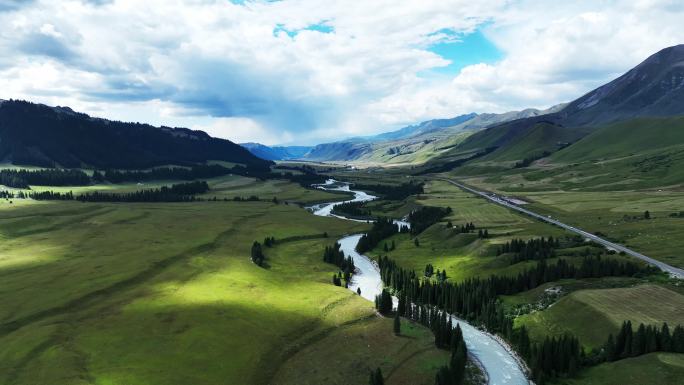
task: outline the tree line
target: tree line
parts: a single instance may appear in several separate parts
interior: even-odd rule
[[[39,170],[11,169],[2,169],[0,172],[0,184],[10,187],[24,189],[29,188],[29,185],[62,186],[77,186],[90,184],[91,178],[84,172],[80,170],[60,169],[43,169]]]
[[[550,236],[547,238],[542,237],[525,241],[521,239],[513,239],[500,246],[497,251],[497,256],[504,254],[511,254],[509,258],[510,264],[514,264],[522,261],[533,260],[539,260],[556,257],[555,249],[560,248],[560,241]]]
[[[360,190],[369,190],[377,193],[381,195],[384,200],[402,200],[412,195],[420,194],[424,193],[424,183],[415,183],[414,181],[397,185],[383,184],[368,184],[354,183],[354,187]]]
[[[133,182],[139,182],[155,180],[191,180],[218,177],[232,173],[232,172],[242,170],[239,168],[228,168],[218,165],[197,165],[189,167],[160,167],[145,171],[131,170],[116,170],[108,169],[104,171],[94,171],[92,178],[93,182],[102,182],[107,181],[112,183]]]
[[[604,346],[602,359],[609,362],[659,351],[668,352],[684,353],[684,327],[677,325],[671,333],[667,323],[664,323],[661,328],[651,325],[646,326],[642,322],[635,332],[633,330],[631,321],[624,321],[619,332],[614,336],[610,334]]]
[[[21,192],[17,193],[17,197],[22,198],[31,198],[35,200],[75,200],[85,202],[188,202],[197,200],[193,195],[208,192],[209,188],[207,183],[203,181],[197,181],[186,183],[176,184],[153,189],[147,189],[126,193],[106,193],[97,191],[84,193],[76,195],[71,192],[64,193],[51,191],[33,192],[27,193]]]
[[[107,182],[113,183],[132,182],[142,182],[154,180],[193,180],[211,178],[231,174],[257,178],[262,180],[271,179],[286,179],[306,187],[312,184],[321,183],[328,178],[308,169],[302,169],[300,173],[295,174],[291,172],[274,172],[262,165],[236,165],[230,168],[219,165],[193,165],[186,167],[160,167],[149,170],[119,170],[113,169],[95,170],[91,176],[79,169],[62,169],[20,170],[6,169],[0,170],[0,184],[10,187],[27,189],[30,185],[53,186],[81,186]]]
[[[414,235],[419,234],[433,224],[437,222],[446,216],[452,213],[452,209],[449,207],[446,208],[429,206],[425,206],[413,211],[408,215],[408,222],[411,224],[410,233]]]
[[[401,231],[406,231],[405,228],[400,229],[399,225],[395,224],[391,219],[379,217],[373,224],[371,229],[360,238],[356,248],[359,253],[364,253],[374,248],[384,239]]]
[[[371,216],[371,210],[366,207],[365,206],[364,202],[346,202],[335,205],[332,210],[333,214],[351,217],[361,218],[362,217],[366,218]]]
[[[538,383],[542,383],[545,379],[560,375],[567,375],[577,369],[581,363],[575,346],[579,346],[575,337],[569,336],[558,338],[552,338],[540,344],[531,344],[528,337],[519,335],[520,333],[527,334],[525,330],[514,332],[512,319],[505,315],[504,308],[498,299],[498,295],[511,295],[532,289],[544,283],[566,278],[583,278],[613,276],[631,276],[655,272],[654,268],[641,265],[629,261],[623,262],[598,256],[585,256],[577,267],[564,259],[559,259],[552,265],[543,260],[538,261],[536,266],[521,272],[516,276],[502,276],[492,275],[488,278],[471,278],[459,283],[445,281],[435,282],[418,277],[414,271],[401,268],[392,260],[385,256],[378,259],[382,281],[399,297],[400,302],[434,306],[439,309],[458,316],[494,332],[499,333],[511,341],[532,368],[533,376]]]
[[[353,259],[350,257],[345,257],[344,252],[341,250],[341,246],[337,241],[334,245],[325,247],[323,255],[323,261],[339,267],[345,282],[345,287],[347,287],[351,279],[351,276],[355,270]],[[342,286],[340,273],[333,275],[333,285]]]

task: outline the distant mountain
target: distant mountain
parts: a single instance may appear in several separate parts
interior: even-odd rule
[[[468,114],[462,115],[449,119],[437,119],[425,121],[418,124],[405,127],[395,131],[380,134],[365,138],[373,141],[383,141],[403,139],[412,137],[436,131],[446,127],[453,127],[470,120],[478,116],[475,112]]]
[[[546,153],[552,153],[566,147],[607,124],[638,118],[653,118],[684,115],[684,44],[663,49],[623,75],[569,103],[561,110],[550,114],[519,119],[492,126],[471,136],[444,155],[445,159],[450,159],[459,154],[466,154],[489,148],[497,149],[478,161],[488,161],[512,162],[528,157],[538,157]],[[622,138],[617,136],[613,140],[618,141]],[[444,161],[435,158],[435,162]]]
[[[565,105],[559,105],[546,110],[528,109],[497,114],[479,114],[473,113],[462,115],[449,119],[437,119],[425,121],[418,124],[405,127],[398,130],[369,137],[362,137],[317,145],[305,155],[303,159],[319,161],[350,161],[382,164],[391,163],[397,164],[422,163],[442,153],[455,146],[474,132],[494,124],[534,116],[538,116],[558,111]]]
[[[258,143],[241,143],[240,145],[248,150],[257,157],[268,160],[287,160],[298,159],[302,157],[314,147],[310,146],[268,146]]]
[[[91,117],[85,114],[74,112],[70,107],[54,107],[22,101],[3,101],[0,105],[0,159],[16,164],[42,166],[114,168],[128,169],[145,168],[169,164],[193,164],[213,160],[232,162],[262,168],[270,167],[271,162],[258,158],[242,147],[228,140],[213,138],[204,132],[183,128],[155,127],[145,124],[114,121]]]

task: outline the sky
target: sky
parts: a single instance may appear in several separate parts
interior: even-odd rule
[[[471,1],[449,0],[393,1],[285,0],[280,1],[220,0],[78,0],[0,0],[0,99],[23,99],[50,105],[68,106],[78,111],[105,118],[193,128],[237,142],[255,141],[266,144],[315,144],[355,136],[376,134],[432,118],[447,118],[466,113],[501,112],[526,108],[544,108],[571,100],[616,77],[664,47],[684,43],[684,1]]]

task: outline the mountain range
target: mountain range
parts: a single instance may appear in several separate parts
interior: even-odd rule
[[[370,165],[409,165],[427,170],[446,170],[450,164],[467,165],[466,172],[477,172],[474,166],[481,165],[482,169],[492,170],[498,168],[508,170],[512,167],[527,167],[536,162],[570,162],[576,159],[586,161],[588,154],[618,156],[633,155],[640,152],[659,151],[666,147],[676,146],[684,141],[682,121],[672,117],[684,115],[684,44],[666,48],[652,55],[635,67],[616,79],[591,91],[571,102],[557,105],[545,110],[528,109],[500,114],[467,114],[448,119],[436,119],[405,127],[398,130],[369,137],[354,138],[315,146],[299,157],[304,160],[349,162]],[[600,148],[612,148],[610,155]]]
[[[660,118],[684,114],[684,45],[677,45],[659,51],[625,74],[569,103],[560,110],[546,115],[514,120],[489,127],[474,134],[466,139],[448,155],[473,152],[487,148],[497,148],[487,156],[482,160],[515,161],[530,156],[539,156],[545,153],[553,153],[610,124],[637,118]],[[618,141],[622,138],[618,135],[611,140]],[[577,147],[564,150],[571,151]]]
[[[611,158],[614,165],[621,164],[623,175],[634,175],[626,171],[632,167],[623,162],[651,162],[644,156],[660,156],[650,169],[684,167],[684,133],[684,60],[684,45],[677,45],[657,52],[620,77],[568,103],[554,106],[546,110],[528,109],[500,114],[467,114],[448,119],[434,119],[375,136],[354,138],[311,146],[266,146],[255,143],[236,144],[228,140],[213,138],[203,132],[182,128],[160,127],[95,118],[66,107],[53,107],[16,100],[0,101],[0,157],[4,162],[40,166],[113,168],[146,168],[169,164],[195,164],[214,160],[266,168],[275,160],[291,160],[356,162],[371,165],[408,165],[420,172],[434,170],[447,171],[457,167],[459,173],[534,168],[535,164],[544,164],[547,170],[559,165],[602,161],[603,168]],[[593,169],[589,167],[585,172],[591,174]]]
[[[302,158],[304,156],[314,147],[310,146],[268,146],[257,143],[249,142],[247,143],[240,143],[240,145],[250,151],[253,155],[266,160],[289,160]]]

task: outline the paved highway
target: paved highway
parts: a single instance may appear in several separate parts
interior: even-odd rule
[[[480,196],[493,202],[535,218],[560,227],[590,239],[607,247],[640,259],[668,273],[673,277],[680,279],[684,279],[684,270],[667,264],[632,250],[622,245],[611,242],[591,233],[585,231],[576,227],[565,224],[553,218],[538,214],[508,201],[504,198],[492,193],[480,191],[450,179],[445,179],[439,178],[464,190]]]

